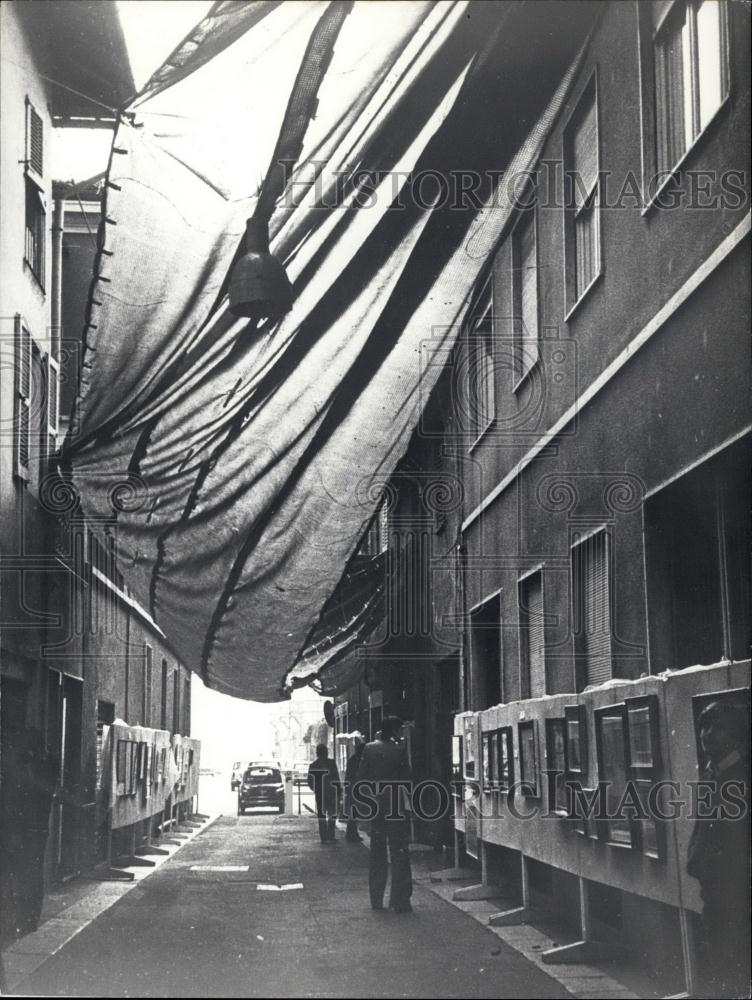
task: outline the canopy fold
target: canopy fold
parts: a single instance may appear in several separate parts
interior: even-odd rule
[[[461,325],[465,308],[514,206],[486,180],[482,206],[451,206],[416,191],[415,178],[428,168],[446,175],[459,163],[454,131],[478,98],[489,56],[503,35],[503,20],[491,6],[444,0],[397,6],[357,2],[343,23],[301,156],[271,219],[272,250],[284,264],[293,285],[293,309],[275,325],[237,320],[227,312],[227,280],[277,136],[298,67],[324,3],[219,3],[154,77],[123,116],[114,138],[95,276],[90,297],[81,383],[63,459],[89,517],[116,521],[118,559],[125,578],[188,666],[216,690],[264,702],[284,697],[291,684],[322,674],[373,630],[383,612],[384,567],[353,558],[387,481],[401,456]],[[517,167],[531,166],[569,88],[570,70],[517,156]],[[347,571],[346,597],[332,600]]]

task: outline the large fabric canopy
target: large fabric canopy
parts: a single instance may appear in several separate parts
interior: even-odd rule
[[[276,141],[298,67],[326,3],[233,2],[219,3],[128,107],[114,137],[96,270],[90,297],[82,378],[63,463],[77,488],[87,515],[108,520],[115,511],[119,562],[130,585],[187,665],[218,691],[263,701],[281,699],[290,683],[319,673],[373,625],[381,603],[378,564],[355,564],[354,554],[452,345],[475,283],[488,263],[512,207],[484,181],[481,207],[439,204],[429,182],[417,190],[413,179],[428,168],[443,175],[474,163],[458,153],[458,136],[483,102],[491,57],[503,36],[507,6],[450,0],[393,5],[358,2],[343,22],[300,158],[271,219],[272,248],[293,282],[293,310],[276,324],[234,319],[227,309],[226,283]],[[567,76],[520,149],[517,166],[531,164],[567,92]],[[356,587],[349,599],[331,604],[346,568]]]

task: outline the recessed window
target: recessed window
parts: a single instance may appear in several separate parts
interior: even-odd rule
[[[475,708],[479,709],[489,707],[500,703],[502,699],[501,607],[499,595],[496,595],[470,611],[470,651],[473,689]]]
[[[536,364],[539,356],[538,277],[536,229],[536,215],[534,209],[529,209],[522,216],[512,234],[513,304],[515,354],[518,381],[523,379]]]
[[[571,309],[582,297],[601,272],[601,252],[599,198],[599,161],[596,82],[594,74],[590,79],[567,126],[564,140],[565,152],[567,196],[566,202],[567,272],[567,301]]]
[[[653,5],[653,37],[656,161],[658,173],[671,171],[716,112],[727,93],[727,76],[725,33],[725,5],[717,0],[703,0],[699,2],[657,3]]]
[[[491,285],[489,281],[474,312],[474,318],[470,320],[468,346],[469,353],[467,399],[470,429],[476,438],[486,430],[496,415],[494,350],[493,341],[493,315]]]
[[[752,443],[749,435],[649,497],[645,504],[645,522],[648,619],[652,673],[696,665],[718,663],[721,659],[744,660],[749,656],[750,606],[749,552],[750,548],[749,498],[751,489]]]
[[[521,682],[521,698],[538,697],[546,694],[545,629],[544,624],[543,575],[541,570],[537,570],[520,580],[518,586],[520,634]]]
[[[611,604],[609,573],[609,535],[602,529],[575,545],[572,550],[573,616],[578,687],[601,683],[612,678]]]
[[[713,119],[729,93],[728,7],[726,0],[655,0],[638,5],[642,104],[643,152],[643,187],[646,202],[654,198],[683,159],[688,150]]]

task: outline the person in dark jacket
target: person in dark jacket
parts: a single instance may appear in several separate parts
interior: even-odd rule
[[[321,843],[333,842],[335,838],[335,828],[340,780],[339,773],[335,761],[328,756],[328,748],[324,745],[318,745],[316,749],[317,756],[309,768],[307,781],[315,796],[319,832]]]
[[[376,802],[376,814],[371,822],[370,835],[369,890],[372,909],[383,910],[383,898],[388,877],[387,844],[391,863],[391,884],[389,905],[397,913],[411,912],[412,878],[409,852],[410,822],[405,800],[408,796],[411,773],[405,745],[397,738],[403,722],[395,716],[388,716],[383,721],[379,739],[365,745],[358,772],[358,781],[366,783],[365,788],[373,790]],[[404,787],[400,790],[395,782],[402,783]]]
[[[41,914],[44,895],[44,862],[51,807],[56,786],[57,769],[54,761],[47,756],[42,735],[38,730],[28,729],[12,735],[11,740],[3,741],[4,763],[4,783],[1,796],[0,851],[0,937],[4,944],[37,928]]]
[[[352,788],[357,779],[365,741],[360,737],[355,737],[354,751],[348,760],[345,773],[345,811],[347,819],[347,823],[345,839],[352,844],[362,841],[358,830],[358,819],[356,806],[353,801]]]
[[[703,816],[696,818],[688,850],[687,871],[700,882],[703,905],[700,939],[698,943],[698,977],[701,996],[720,998],[748,996],[750,977],[750,922],[749,899],[750,858],[749,785],[749,729],[747,712],[729,702],[713,701],[699,715],[699,736],[707,764],[701,775],[701,782],[706,783],[710,793]],[[729,793],[741,808],[733,810],[744,814],[735,818],[723,813],[728,807]]]

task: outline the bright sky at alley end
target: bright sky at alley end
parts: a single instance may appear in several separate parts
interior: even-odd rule
[[[211,0],[118,0],[117,6],[125,38],[136,88],[140,89],[151,75],[195,24],[199,22],[212,5]]]

